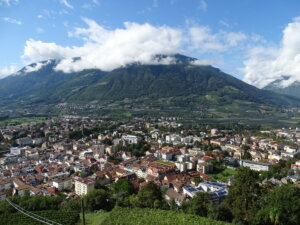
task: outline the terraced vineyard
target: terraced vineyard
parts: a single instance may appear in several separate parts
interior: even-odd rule
[[[45,211],[39,211],[33,212],[36,214],[43,217],[63,225],[72,225],[76,224],[79,219],[79,213],[75,212],[69,212],[54,210],[47,210]],[[36,221],[32,218],[28,217],[21,213],[8,213],[10,214],[4,213],[6,214],[0,214],[0,223],[4,225],[38,225],[43,224],[43,223]]]
[[[97,223],[97,221],[93,221],[93,224],[106,225],[226,225],[231,223],[222,222],[194,215],[179,213],[175,211],[170,211],[153,209],[129,208],[123,208],[117,207],[107,215],[105,215],[105,219],[101,222]]]

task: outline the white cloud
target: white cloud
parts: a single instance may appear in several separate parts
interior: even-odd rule
[[[34,63],[33,65],[29,65],[24,68],[24,72],[34,72],[39,70],[44,66],[50,63],[52,61],[48,60],[44,62],[42,62]]]
[[[245,68],[244,66],[243,70],[245,74],[244,81],[254,85],[261,88],[267,85],[271,82],[284,76],[289,76],[291,78],[281,83],[281,86],[284,87],[288,86],[295,81],[300,81],[300,17],[296,18],[284,28],[283,33],[283,37],[280,46],[268,46],[270,47],[260,46],[256,47],[251,50],[248,55],[248,60],[244,62]]]
[[[17,72],[19,67],[15,65],[11,65],[3,68],[0,68],[0,79],[1,79],[14,73]]]
[[[189,35],[191,45],[190,48],[193,49],[197,49],[200,53],[213,52],[221,52],[227,50],[228,48],[236,46],[242,42],[247,39],[247,37],[244,33],[240,32],[230,32],[220,31],[216,33],[213,33],[209,27],[201,26],[193,26],[189,28]]]
[[[207,4],[205,0],[200,0],[199,7],[199,9],[203,11],[204,12],[208,11],[207,10]]]
[[[73,6],[66,0],[59,0],[60,3],[71,9],[73,9]]]
[[[0,5],[11,6],[11,5],[19,3],[19,0],[0,0]]]
[[[25,59],[26,63],[30,63],[37,62],[50,59],[62,59],[72,54],[72,49],[68,47],[63,47],[58,45],[54,43],[47,43],[40,41],[36,41],[32,39],[30,39],[26,41],[26,46],[25,44],[24,52],[22,58]]]
[[[21,25],[22,25],[22,22],[12,18],[8,17],[4,17],[3,19],[2,17],[3,21],[14,24]]]
[[[84,45],[80,47],[63,47],[53,43],[46,43],[31,39],[27,41],[24,51],[23,58],[28,61],[35,62],[48,59],[62,59],[60,64],[57,65],[57,69],[67,72],[78,71],[85,69],[96,68],[103,70],[111,70],[121,66],[136,62],[151,64],[156,63],[153,57],[158,54],[170,54],[179,52],[182,41],[182,31],[165,26],[155,27],[149,24],[124,23],[124,29],[109,30],[102,27],[92,20],[84,18],[84,22],[89,26],[86,28],[77,28],[68,35],[84,39]],[[80,60],[73,61],[73,57],[80,57]]]
[[[216,61],[217,56],[213,55],[214,60],[210,59],[210,54],[219,53],[242,44],[247,37],[245,34],[237,32],[230,32],[220,31],[213,33],[208,27],[198,26],[194,24],[182,29],[165,26],[154,26],[150,24],[140,24],[129,22],[124,23],[124,28],[108,29],[87,18],[82,19],[86,23],[87,27],[77,27],[71,32],[68,33],[69,37],[78,38],[84,41],[82,46],[61,46],[55,43],[47,43],[37,40],[30,39],[26,41],[24,52],[22,57],[26,63],[37,62],[50,59],[59,59],[61,60],[56,69],[66,72],[79,71],[86,69],[100,69],[105,71],[109,71],[129,64],[138,62],[144,64],[167,64],[174,63],[173,58],[167,57],[158,62],[156,55],[162,54],[166,55],[185,52],[185,50],[194,51],[201,55],[205,55],[205,58],[193,63],[199,65],[206,65]],[[74,60],[75,56],[80,59]]]
[[[230,46],[236,46],[241,42],[245,40],[246,40],[247,36],[244,33],[240,32],[224,32],[224,38],[226,43]]]

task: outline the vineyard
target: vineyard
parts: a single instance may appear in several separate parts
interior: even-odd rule
[[[229,225],[230,223],[223,222],[210,219],[194,215],[187,214],[181,213],[175,211],[171,211],[152,209],[132,208],[134,209],[128,208],[122,208],[118,207],[113,210],[100,225],[183,225],[181,224],[188,225]]]
[[[43,217],[61,224],[64,225],[72,225],[76,224],[79,219],[79,213],[75,212],[69,212],[54,210],[48,210],[44,211],[39,211],[33,212],[36,214]],[[0,218],[1,224],[10,225],[39,225],[44,224],[39,222],[32,219],[32,218],[28,217],[21,213],[3,213],[5,214],[0,214]]]

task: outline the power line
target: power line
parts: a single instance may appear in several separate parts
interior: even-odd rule
[[[7,198],[6,201],[14,208],[18,211],[27,216],[32,218],[33,219],[45,224],[50,225],[63,225],[61,224],[60,224],[54,221],[52,221],[48,219],[33,213],[21,208],[21,207],[13,203]]]

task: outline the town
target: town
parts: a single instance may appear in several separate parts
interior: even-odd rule
[[[121,179],[125,179],[131,182],[136,189],[140,189],[151,181],[163,190],[165,200],[174,199],[178,206],[189,199],[193,198],[198,192],[208,192],[213,198],[214,202],[219,203],[228,193],[228,188],[234,179],[237,167],[246,167],[267,174],[280,164],[284,164],[283,168],[286,172],[276,176],[266,176],[262,182],[268,182],[275,186],[288,183],[300,186],[300,129],[294,128],[279,129],[266,131],[256,131],[255,135],[248,131],[224,130],[206,126],[203,130],[189,129],[184,129],[182,124],[177,122],[175,118],[162,118],[150,121],[136,118],[126,123],[107,121],[85,117],[64,116],[53,118],[40,123],[31,123],[13,126],[6,126],[1,128],[1,149],[3,153],[0,159],[0,199],[3,200],[14,195],[23,195],[27,191],[32,195],[55,195],[61,191],[70,198],[75,198],[89,193],[98,185],[110,185]]]

